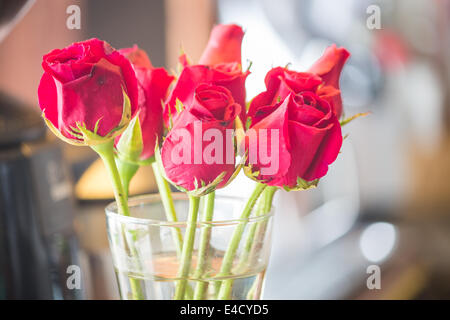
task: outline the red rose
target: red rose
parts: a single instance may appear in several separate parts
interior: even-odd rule
[[[166,97],[168,88],[174,77],[169,75],[164,68],[154,68],[146,53],[135,45],[134,47],[119,50],[125,57],[129,59],[133,66],[138,82],[138,102],[139,118],[142,134],[143,150],[138,160],[146,160],[150,158],[154,155],[155,145],[156,141],[161,141],[163,129],[162,107],[162,103]],[[120,138],[116,137],[116,144]]]
[[[199,64],[206,65],[216,65],[224,63],[232,63],[236,62],[241,63],[241,45],[244,33],[240,26],[230,24],[232,25],[216,25],[211,32],[208,43],[199,61]]]
[[[245,80],[249,73],[248,71],[242,73],[241,60],[241,43],[244,34],[242,28],[236,25],[218,25],[213,29],[207,46],[205,49],[198,65],[188,65],[183,54],[180,59],[184,67],[175,85],[168,98],[164,112],[164,121],[169,128],[170,118],[175,119],[177,112],[175,105],[177,100],[181,101],[183,105],[187,106],[191,104],[193,100],[194,90],[199,84],[206,83],[225,87],[230,91],[234,99],[241,107],[240,119],[245,123]]]
[[[225,186],[235,170],[234,141],[233,132],[235,119],[239,115],[240,107],[234,100],[230,91],[223,87],[203,84],[196,88],[192,103],[186,106],[176,120],[172,129],[168,134],[162,146],[161,159],[167,178],[175,185],[187,191],[196,191],[202,187],[211,188],[219,188]]]
[[[109,139],[119,134],[121,130],[125,128],[131,117],[136,111],[138,103],[138,94],[136,77],[130,62],[106,42],[94,38],[83,42],[75,43],[64,49],[56,49],[44,56],[42,64],[44,71],[38,90],[39,102],[45,120],[54,133],[67,142],[78,145],[99,143],[101,137]],[[94,141],[99,137],[99,141]]]
[[[342,114],[342,104],[339,86],[339,79],[341,71],[350,54],[345,48],[336,48],[335,44],[326,49],[322,57],[306,72],[298,72],[279,67],[270,70],[266,75],[265,82],[267,90],[254,98],[250,104],[248,116],[253,116],[256,109],[266,105],[270,105],[283,100],[292,92],[297,93],[308,91],[312,91],[330,103],[338,119]]]
[[[340,124],[329,103],[312,92],[305,92],[297,94],[290,93],[282,102],[259,108],[256,112],[256,117],[246,135],[246,149],[248,153],[248,165],[245,172],[251,177],[272,186],[283,187],[287,189],[306,188],[310,182],[322,177],[327,173],[328,165],[335,161],[342,144],[342,137]],[[271,161],[262,158],[262,154],[269,157]],[[262,140],[264,134],[268,141]]]
[[[350,57],[350,53],[344,48],[337,48],[335,44],[327,48],[321,58],[314,63],[307,71],[319,75],[323,81],[323,85],[318,88],[318,94],[331,103],[334,110],[339,119],[342,114],[342,102],[340,93],[339,80],[341,72],[346,61]]]
[[[118,50],[121,54],[125,56],[132,64],[135,69],[137,67],[149,69],[153,69],[153,66],[147,54],[144,50],[140,49],[139,49],[137,45],[132,46],[134,47],[128,48],[123,48]]]

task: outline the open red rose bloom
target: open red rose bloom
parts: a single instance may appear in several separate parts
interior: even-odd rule
[[[138,101],[139,119],[142,130],[142,135],[143,149],[139,160],[145,160],[151,158],[154,154],[156,141],[161,141],[163,130],[163,111],[162,104],[166,97],[169,86],[175,77],[169,75],[164,68],[154,68],[147,54],[136,46],[131,48],[121,49],[118,51],[129,59],[132,64],[135,71],[138,83]],[[116,143],[120,138],[120,136],[116,138]]]
[[[246,119],[245,100],[245,81],[249,72],[242,72],[241,59],[241,43],[244,34],[242,28],[236,25],[218,25],[213,30],[208,43],[198,64],[192,66],[188,63],[185,54],[180,57],[183,68],[166,102],[164,113],[164,122],[170,129],[162,147],[161,154],[162,162],[167,178],[183,190],[192,191],[209,186],[213,189],[224,187],[236,171],[235,156],[235,138],[225,131],[234,132],[236,116],[242,124]],[[222,150],[211,150],[212,146],[206,139],[211,139],[216,146]],[[179,157],[183,158],[183,164],[179,164]],[[189,139],[184,138],[189,132]],[[193,144],[197,138],[199,143]],[[184,155],[179,155],[180,149]]]
[[[176,107],[177,99],[184,105],[188,105],[192,102],[195,88],[202,83],[207,83],[225,87],[230,91],[234,99],[242,108],[240,115],[241,122],[245,123],[245,98],[246,100],[245,81],[249,71],[243,72],[241,64],[241,44],[244,33],[241,27],[234,25],[218,25],[212,31],[209,41],[199,62],[197,65],[189,65],[184,54],[180,59],[184,66],[180,74],[174,87],[169,96],[164,113],[164,121],[168,127],[172,118],[176,117],[177,112]]]
[[[39,103],[48,124],[60,137],[73,144],[83,144],[87,142],[86,132],[91,132],[100,137],[113,136],[126,126],[132,116],[136,111],[138,103],[138,91],[135,73],[129,61],[122,55],[105,42],[97,39],[93,39],[74,44],[62,50],[56,49],[44,56],[42,64],[44,71],[38,90]],[[126,107],[126,98],[131,102]],[[80,127],[89,130],[83,132]]]
[[[342,113],[342,104],[339,86],[339,79],[342,68],[349,55],[345,49],[334,46],[328,47],[322,57],[306,72],[297,72],[278,67],[269,71],[265,80],[267,90],[254,98],[251,103],[247,115],[250,119],[250,128],[246,141],[246,151],[252,156],[250,144],[257,144],[260,149],[260,129],[266,129],[270,140],[270,130],[277,130],[279,138],[277,148],[271,152],[278,152],[278,157],[271,157],[278,161],[277,171],[269,174],[264,174],[266,165],[261,160],[260,152],[254,152],[253,158],[248,158],[246,172],[250,177],[273,186],[283,187],[288,190],[308,188],[313,183],[327,173],[328,165],[335,161],[342,144],[342,137],[340,124],[338,120]],[[250,134],[256,134],[256,138],[250,139]],[[270,148],[269,141],[264,147]]]
[[[279,139],[271,151],[277,153],[280,157],[273,157],[274,161],[278,161],[277,171],[270,174],[264,175],[264,166],[258,158],[254,165],[250,164],[251,172],[258,172],[256,179],[269,185],[290,188],[297,188],[299,183],[298,178],[309,181],[321,178],[327,173],[328,167],[336,158],[342,144],[341,127],[329,103],[312,92],[306,91],[298,94],[291,93],[280,103],[260,108],[256,116],[261,116],[260,120],[256,117],[249,131],[254,131],[256,139],[247,139],[247,150],[251,150],[250,144],[255,144],[259,142],[261,129],[267,130],[267,135],[271,137],[271,130],[277,130]],[[270,139],[268,140],[267,146],[271,146]],[[250,151],[250,163],[252,160]],[[247,138],[251,137],[248,132]],[[263,113],[267,116],[262,117]]]
[[[163,144],[161,152],[162,163],[168,179],[178,186],[188,191],[192,191],[201,187],[207,186],[219,179],[214,187],[219,188],[226,184],[235,171],[234,136],[235,120],[241,110],[240,105],[235,102],[229,90],[223,87],[206,84],[202,84],[196,88],[193,101],[180,113],[172,129],[168,134]],[[218,147],[213,149],[211,141]]]

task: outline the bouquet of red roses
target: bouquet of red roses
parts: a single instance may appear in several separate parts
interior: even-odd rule
[[[177,247],[177,275],[172,297],[176,299],[192,298],[205,299],[211,290],[213,299],[231,299],[234,280],[227,278],[237,265],[249,265],[258,236],[268,228],[264,223],[257,223],[246,229],[249,219],[270,213],[274,194],[278,190],[305,190],[317,185],[339,154],[343,139],[341,127],[350,120],[342,120],[342,103],[339,85],[340,72],[349,56],[347,49],[331,46],[306,72],[297,72],[284,67],[273,68],[267,74],[265,80],[266,89],[247,103],[245,82],[251,71],[241,69],[241,44],[244,34],[242,28],[236,25],[218,25],[213,30],[207,46],[197,65],[190,63],[185,54],[180,56],[181,73],[172,76],[162,68],[155,68],[145,52],[137,47],[116,50],[104,41],[93,39],[73,44],[63,49],[56,49],[44,56],[42,64],[44,71],[38,90],[39,102],[44,120],[53,133],[68,143],[79,146],[90,146],[102,158],[110,176],[118,211],[121,215],[129,216],[128,187],[139,166],[152,165],[168,222],[179,221],[168,182],[189,197],[189,210],[183,235],[180,228],[174,228],[173,237]],[[208,281],[199,281],[194,289],[189,283],[190,279],[212,279],[206,271],[208,248],[211,230],[202,229],[196,250],[194,244],[199,222],[206,223],[214,220],[215,189],[226,187],[242,168],[250,179],[256,181],[254,190],[245,205],[218,264],[213,287],[208,292]],[[142,283],[130,277],[131,298],[141,299],[146,297]],[[136,233],[128,241],[129,252],[134,252],[137,245]],[[200,198],[203,202],[204,212],[200,221],[198,217]],[[246,297],[254,298],[250,289]],[[197,259],[193,264],[193,251]]]

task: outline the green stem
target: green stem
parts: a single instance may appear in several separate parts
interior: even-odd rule
[[[113,190],[119,213],[126,216],[130,216],[127,200],[127,192],[125,192],[115,161],[114,154],[114,141],[113,139],[103,144],[92,146],[92,149],[98,153],[104,164],[106,168],[112,183]],[[133,300],[139,300],[144,299],[144,295],[139,280],[130,277],[130,287]],[[135,252],[133,241],[130,245],[131,245],[131,251]],[[124,239],[127,239],[126,235]]]
[[[258,183],[255,188],[246,205],[241,215],[240,219],[242,220],[237,226],[234,231],[230,242],[224,256],[219,274],[221,277],[226,276],[230,274],[233,263],[234,258],[247,223],[247,219],[248,219],[256,202],[263,191],[267,185]],[[218,299],[222,300],[229,299],[231,293],[231,289],[233,281],[231,279],[222,281],[218,295]]]
[[[189,203],[190,203],[186,229],[181,255],[179,268],[177,276],[179,279],[175,291],[174,300],[182,300],[184,297],[187,284],[187,278],[189,274],[191,263],[193,249],[194,245],[195,235],[199,205],[200,198],[193,196],[189,196]]]
[[[119,174],[122,182],[123,188],[123,190],[127,199],[128,199],[129,193],[129,187],[131,180],[134,176],[139,168],[139,165],[124,161],[123,162],[120,158],[116,157],[116,163]]]
[[[119,213],[126,216],[130,215],[128,206],[127,201],[126,194],[124,191],[120,176],[115,162],[113,149],[114,145],[114,139],[107,142],[99,145],[92,146],[92,149],[97,152],[104,163],[112,183],[113,190]]]
[[[253,283],[247,294],[246,300],[259,300],[259,297],[261,293],[262,283],[264,280],[266,270],[265,272],[265,270],[258,274]]]
[[[211,225],[208,223],[211,222],[213,217],[214,209],[215,192],[212,192],[205,196],[206,198],[202,220],[205,224],[202,228],[200,238],[200,242],[197,257],[197,266],[194,274],[196,279],[201,278],[205,271],[207,264],[207,259],[208,255],[209,245],[211,234]],[[199,281],[196,286],[194,293],[194,300],[203,300],[206,290],[207,286],[207,282]]]
[[[171,222],[176,222],[178,221],[175,209],[171,192],[169,184],[163,176],[157,163],[153,161],[152,167],[160,195],[163,206],[165,211],[166,219]],[[172,233],[174,242],[176,247],[177,255],[180,256],[183,242],[183,237],[180,228],[171,228]]]
[[[255,233],[252,239],[248,239],[250,244],[250,249],[245,257],[247,266],[256,264],[256,259],[259,248],[263,240],[267,226],[267,220],[265,220],[253,225],[255,227]],[[261,215],[266,214],[271,211],[273,199],[275,193],[278,189],[275,187],[268,187],[264,192],[262,199],[262,208]],[[260,283],[263,279],[263,275],[261,278],[259,275],[250,289],[247,295],[247,300],[255,300],[256,289],[262,284]]]
[[[243,251],[240,257],[240,261],[237,268],[238,270],[243,271],[249,265],[249,261],[248,257],[249,257],[257,227],[258,223],[253,223],[250,227],[245,240],[244,243]],[[259,199],[257,205],[254,216],[256,217],[260,216],[264,214],[264,196],[267,190],[267,187]]]
[[[252,244],[249,256],[249,264],[251,265],[255,263],[255,261],[259,246],[260,246],[263,240],[267,226],[267,219],[256,224],[257,226],[254,238]],[[275,193],[278,189],[275,187],[269,186],[264,193],[263,200],[263,204],[262,215],[266,214],[270,212],[272,208],[272,204]]]
[[[156,162],[152,162],[152,167],[160,196],[164,209],[167,221],[173,222],[177,222],[178,220],[169,183],[167,181],[164,177],[159,166]],[[174,243],[176,248],[177,256],[180,257],[183,243],[183,236],[180,228],[176,227],[172,227],[171,231]],[[187,287],[185,299],[192,299],[193,293],[191,287]]]
[[[266,194],[264,198],[265,199],[264,203],[265,205],[264,209],[264,213],[269,213],[272,208],[273,196],[274,198],[275,193],[278,189],[278,188],[273,186],[269,186],[265,192]]]

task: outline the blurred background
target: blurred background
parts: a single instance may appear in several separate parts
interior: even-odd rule
[[[264,299],[450,299],[450,1],[446,0],[357,0],[247,0],[135,0],[126,3],[119,0],[0,0],[0,298],[89,299],[117,299],[118,295],[105,229],[104,207],[113,197],[102,165],[90,149],[70,146],[59,141],[46,131],[38,112],[37,87],[42,74],[41,63],[42,55],[55,48],[62,48],[73,42],[95,37],[108,41],[116,48],[129,47],[136,43],[148,52],[153,64],[175,70],[181,47],[195,63],[199,58],[214,23],[238,23],[246,32],[243,42],[243,69],[253,63],[247,82],[248,100],[264,89],[264,75],[271,67],[289,64],[292,70],[305,70],[331,42],[346,47],[352,54],[340,78],[346,116],[370,110],[370,115],[343,127],[346,138],[341,155],[317,189],[301,192],[279,192],[275,201],[276,209],[273,251],[268,271]],[[132,183],[131,194],[140,194],[156,191],[151,171],[144,167]],[[68,265],[79,265],[83,279],[81,289],[68,290],[66,284]],[[381,270],[381,289],[370,290],[366,284],[374,264]],[[241,176],[233,182],[232,193],[246,195],[249,181]],[[74,28],[71,18],[79,10],[80,28]]]

